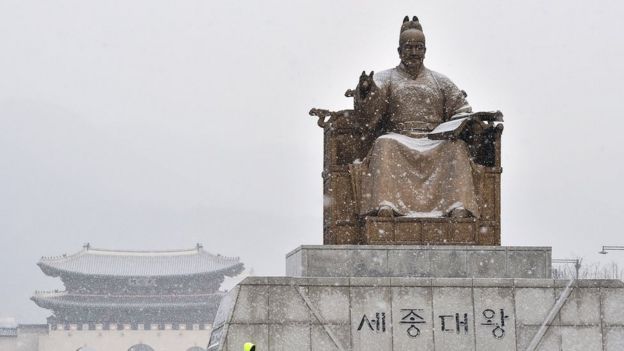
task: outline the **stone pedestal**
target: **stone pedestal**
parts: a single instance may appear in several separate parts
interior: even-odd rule
[[[257,350],[286,351],[381,350],[490,350],[494,351],[525,350],[568,282],[549,279],[411,278],[367,277],[337,278],[275,278],[249,277],[233,289],[222,303],[214,323],[214,330],[209,350],[240,351],[245,341],[257,344]],[[546,333],[538,350],[598,350],[621,351],[624,340],[624,282],[612,280],[580,280]]]
[[[464,278],[551,278],[551,247],[460,246],[372,245],[308,245],[301,246],[286,255],[286,275],[292,277],[441,277]]]
[[[541,340],[537,350],[569,351],[576,350],[624,351],[624,283],[617,280],[580,280],[566,288],[569,282],[550,279],[551,249],[546,247],[400,246],[301,246],[288,254],[286,266],[289,277],[249,277],[231,290],[223,301],[217,313],[208,351],[241,351],[245,342],[253,342],[259,351],[306,351],[479,350],[525,350],[534,338]],[[544,337],[536,338],[548,316],[555,312],[554,317],[546,326]]]

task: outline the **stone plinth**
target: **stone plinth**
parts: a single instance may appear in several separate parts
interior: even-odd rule
[[[259,350],[335,351],[404,350],[525,350],[552,309],[568,282],[548,279],[434,278],[355,277],[349,278],[282,278],[250,277],[231,290],[221,304],[215,322],[208,351],[241,351],[245,342],[254,342]],[[577,282],[542,339],[539,350],[586,350],[621,351],[624,340],[624,283],[616,280],[582,280]]]
[[[286,255],[286,275],[292,277],[425,277],[468,278],[551,278],[551,247],[462,246],[364,245],[307,245],[299,247]]]

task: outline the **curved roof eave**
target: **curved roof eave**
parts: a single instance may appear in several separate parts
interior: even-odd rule
[[[147,300],[143,302],[124,302],[120,296],[120,300],[106,301],[90,300],[92,301],[73,301],[69,299],[63,299],[68,296],[59,295],[55,297],[51,296],[34,295],[30,299],[41,308],[53,310],[60,308],[93,308],[116,309],[127,309],[164,308],[186,308],[191,307],[196,308],[208,307],[206,308],[218,307],[218,304],[224,296],[224,294],[217,293],[204,296],[203,300],[185,301],[151,301]],[[180,299],[185,298],[182,295]]]
[[[112,278],[114,277],[119,278],[144,277],[164,278],[181,277],[207,276],[220,275],[231,277],[238,275],[244,270],[244,264],[239,262],[239,263],[230,267],[226,267],[215,271],[197,272],[191,273],[169,274],[143,275],[105,274],[93,274],[61,269],[60,268],[48,265],[42,262],[36,263],[45,274],[52,277],[75,276],[91,277]]]
[[[244,266],[237,257],[230,257],[212,254],[203,250],[200,245],[196,249],[184,250],[158,251],[121,251],[94,249],[87,246],[82,250],[72,255],[65,255],[53,257],[42,257],[37,264],[44,274],[55,277],[63,275],[74,275],[112,277],[159,277],[221,275],[234,276],[242,272]]]

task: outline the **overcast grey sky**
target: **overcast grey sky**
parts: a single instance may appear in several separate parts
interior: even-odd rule
[[[77,252],[86,241],[99,248],[138,249],[188,248],[201,241],[208,251],[239,257],[259,275],[284,275],[284,254],[301,244],[319,244],[322,240],[322,132],[307,112],[312,107],[337,109],[350,108],[351,101],[342,96],[346,88],[353,88],[362,69],[379,71],[397,65],[398,30],[404,15],[419,15],[429,44],[425,65],[450,77],[468,96],[474,110],[503,110],[506,119],[503,140],[502,245],[552,245],[554,257],[582,256],[588,261],[624,261],[624,253],[596,254],[601,244],[624,245],[622,232],[623,190],[622,106],[624,7],[621,1],[496,1],[406,1],[383,4],[379,1],[150,1],[58,1],[0,0],[0,274],[4,282],[0,290],[0,316],[15,316],[19,322],[42,322],[49,313],[28,300],[34,290],[61,288],[58,280],[45,277],[35,264],[41,256]]]

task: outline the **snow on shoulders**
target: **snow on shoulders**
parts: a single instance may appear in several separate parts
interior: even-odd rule
[[[389,81],[391,77],[394,70],[395,70],[393,67],[392,69],[388,69],[380,71],[379,72],[375,71],[373,77],[374,82],[379,86],[383,85],[384,84]]]

